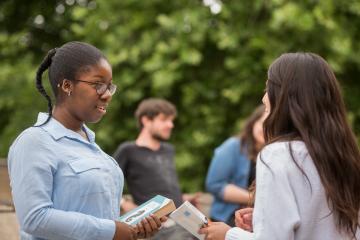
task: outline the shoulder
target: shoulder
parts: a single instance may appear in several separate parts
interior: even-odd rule
[[[166,142],[162,142],[162,148],[169,151],[174,151],[175,149],[175,147],[170,143]]]
[[[235,137],[231,137],[227,139],[223,144],[224,145],[235,146],[239,147],[241,142],[240,139],[241,138]]]
[[[240,152],[240,139],[236,137],[231,137],[229,138],[223,142],[220,146],[216,148],[216,151],[227,151],[231,149],[238,149]]]
[[[122,143],[118,146],[118,147],[114,155],[115,157],[121,155],[119,154],[124,154],[138,147],[136,146],[135,142],[131,141],[127,141]]]
[[[11,146],[11,148],[18,147],[42,146],[47,144],[51,138],[51,136],[44,130],[40,127],[29,127],[19,134],[17,138],[14,141]]]
[[[236,137],[231,137],[229,138],[222,143],[219,147],[226,148],[233,148],[235,147],[240,148],[240,139]]]
[[[258,157],[261,161],[270,166],[281,166],[290,162],[296,161],[300,161],[306,157],[308,153],[305,143],[301,141],[285,141],[279,142],[272,143],[264,147],[260,153]]]
[[[121,149],[131,149],[136,147],[136,145],[134,141],[128,141],[121,143],[118,148]]]
[[[47,155],[52,156],[55,150],[53,144],[55,141],[45,130],[40,127],[30,127],[25,130],[16,138],[12,144],[9,149],[8,158],[10,159],[14,157],[26,157],[34,156],[41,157]]]

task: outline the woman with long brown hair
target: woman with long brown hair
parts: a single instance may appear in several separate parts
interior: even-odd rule
[[[224,239],[228,240],[239,239],[297,239],[360,239],[359,221],[360,199],[360,152],[354,135],[346,119],[346,110],[335,75],[325,60],[316,54],[308,53],[287,53],[279,57],[269,68],[265,94],[263,100],[268,115],[264,123],[266,145],[259,155],[257,165],[256,193],[253,217],[253,226],[247,226],[248,231],[238,228],[231,228],[221,223],[212,224],[207,228],[203,228],[201,232],[207,234],[206,239]],[[244,220],[239,213],[237,220],[238,226],[245,228]]]

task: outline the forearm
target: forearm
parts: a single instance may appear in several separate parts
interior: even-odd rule
[[[115,232],[115,223],[113,220],[96,218],[92,216],[76,212],[70,212],[49,208],[42,208],[28,216],[25,220],[22,229],[26,232],[35,236],[44,238],[53,239],[105,239],[112,240]]]
[[[249,203],[250,197],[250,195],[248,191],[233,184],[227,184],[224,189],[223,198],[224,201],[240,204],[245,204]]]

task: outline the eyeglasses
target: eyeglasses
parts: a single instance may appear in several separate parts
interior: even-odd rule
[[[83,80],[75,79],[75,81],[82,82],[92,85],[94,85],[97,93],[99,95],[103,95],[108,89],[111,95],[115,94],[117,87],[116,85],[111,83],[109,84],[98,82],[92,82]]]

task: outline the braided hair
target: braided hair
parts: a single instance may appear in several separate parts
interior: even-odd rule
[[[77,42],[68,42],[59,48],[55,48],[49,51],[40,65],[36,74],[36,87],[40,93],[45,97],[48,103],[48,117],[45,122],[37,126],[42,126],[49,122],[52,116],[53,105],[51,99],[42,84],[42,75],[48,68],[48,74],[51,87],[57,101],[59,93],[58,90],[64,79],[74,81],[77,75],[88,70],[92,66],[97,64],[102,59],[106,59],[99,49],[89,44],[81,42]]]

